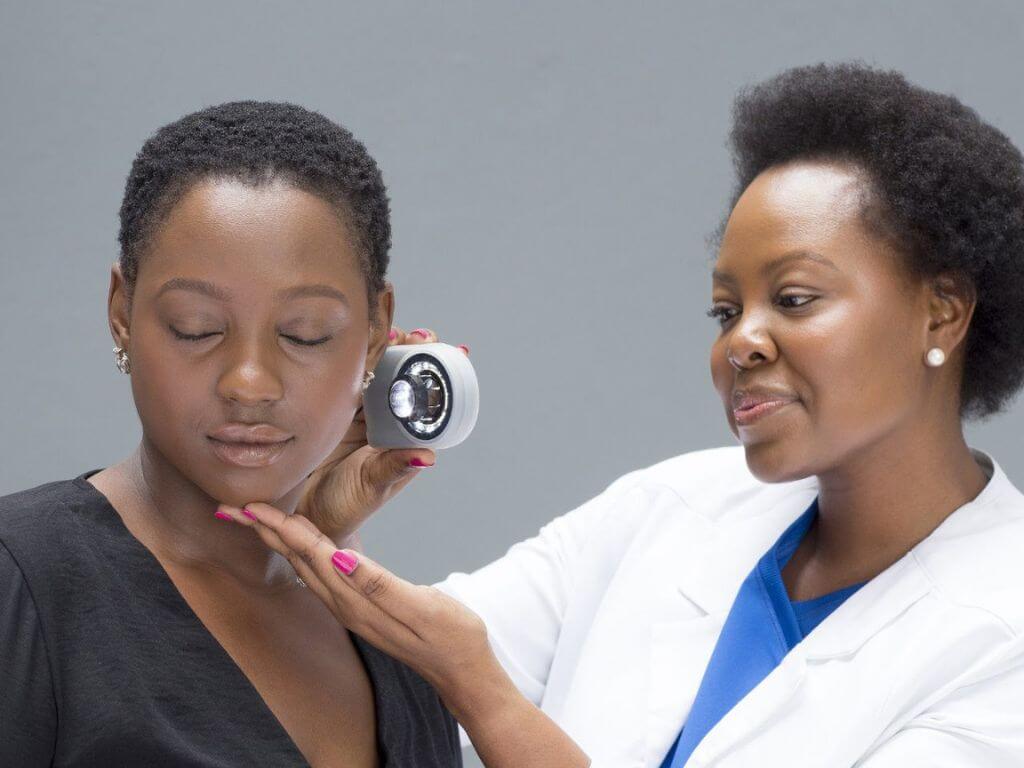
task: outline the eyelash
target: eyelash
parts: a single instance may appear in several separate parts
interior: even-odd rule
[[[308,347],[321,345],[333,338],[332,336],[326,336],[319,339],[311,340],[305,340],[290,336],[284,335],[285,338],[298,345]],[[186,334],[180,332],[169,325],[169,327],[173,334],[180,340],[195,342],[200,341],[210,336],[217,335],[216,333],[212,333],[196,335]]]
[[[724,325],[729,320],[736,316],[734,315],[727,317],[726,314],[732,308],[719,306],[714,306],[707,310],[706,315],[712,318],[717,319],[720,325]],[[793,294],[779,297],[778,304],[788,299],[799,299],[804,298],[808,300],[799,304],[785,307],[791,309],[798,309],[803,307],[817,299],[816,296],[805,294]]]

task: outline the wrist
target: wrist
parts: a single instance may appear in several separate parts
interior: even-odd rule
[[[464,667],[457,680],[449,680],[438,688],[442,699],[447,707],[471,737],[476,731],[497,728],[499,724],[511,718],[519,705],[527,703],[495,658],[491,656],[489,663],[482,669],[472,671]]]

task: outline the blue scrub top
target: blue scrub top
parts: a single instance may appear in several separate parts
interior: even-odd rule
[[[733,706],[755,687],[780,663],[787,653],[862,585],[856,584],[808,601],[790,601],[782,579],[781,572],[818,514],[818,499],[816,498],[806,511],[786,529],[775,544],[759,561],[740,587],[712,654],[686,723],[662,764],[662,768],[682,768],[703,737]]]

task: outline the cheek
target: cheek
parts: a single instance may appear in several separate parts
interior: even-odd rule
[[[809,385],[809,398],[818,428],[840,440],[853,440],[855,435],[881,432],[905,411],[913,397],[915,378],[913,369],[908,364],[911,354],[908,349],[910,335],[905,318],[896,318],[876,307],[858,308],[847,307],[822,319],[821,323],[812,326],[788,357],[793,366]]]
[[[299,379],[292,382],[290,388],[292,403],[291,411],[302,418],[300,426],[307,436],[308,453],[317,464],[333,450],[350,425],[356,409],[360,402],[361,388],[365,367],[366,337],[361,340],[347,339],[342,349],[335,350],[318,365],[312,364],[304,368]]]

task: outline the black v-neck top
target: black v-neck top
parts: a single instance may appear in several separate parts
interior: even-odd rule
[[[157,560],[128,530],[106,497],[85,479],[100,469],[0,497],[0,766],[26,768],[38,766],[120,766],[225,768],[239,766],[309,767],[307,761],[244,673],[200,621]],[[415,672],[353,635],[373,688],[381,768],[424,768],[462,766],[457,726],[432,688]]]

